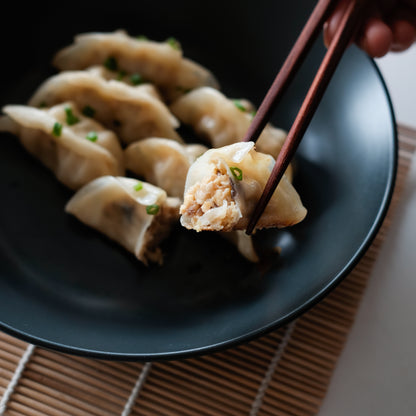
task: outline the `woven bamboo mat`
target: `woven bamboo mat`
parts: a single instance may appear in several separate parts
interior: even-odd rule
[[[0,415],[15,416],[90,416],[134,415],[153,416],[221,416],[314,415],[318,413],[332,374],[352,324],[372,268],[391,222],[392,214],[401,194],[416,145],[416,131],[401,127],[399,131],[400,144],[398,177],[392,203],[386,219],[369,250],[352,272],[334,291],[316,306],[287,326],[249,343],[215,354],[179,361],[143,363],[110,362],[62,354],[39,348],[0,332]]]

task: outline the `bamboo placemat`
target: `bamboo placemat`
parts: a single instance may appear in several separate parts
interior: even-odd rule
[[[15,416],[91,416],[135,415],[146,416],[221,416],[314,415],[318,413],[336,363],[347,337],[366,286],[372,268],[391,222],[392,214],[401,194],[416,145],[416,131],[399,127],[399,168],[393,200],[384,223],[369,250],[347,278],[328,296],[317,305],[287,326],[251,342],[219,353],[178,361],[142,363],[110,362],[62,354],[36,347],[1,332],[0,336],[0,415]]]

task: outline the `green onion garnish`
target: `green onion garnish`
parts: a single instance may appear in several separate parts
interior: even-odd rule
[[[126,76],[126,72],[122,70],[121,69],[118,73],[116,80],[120,81]]]
[[[180,43],[177,39],[173,37],[168,37],[170,38],[166,39],[166,43],[168,43],[173,49],[177,50],[181,50],[181,45]]]
[[[251,117],[253,117],[253,119],[256,115],[257,111],[255,110],[254,110],[250,112]]]
[[[235,106],[241,111],[245,112],[247,111],[246,109],[243,105],[240,100],[235,99],[233,100],[232,100]]]
[[[241,169],[237,167],[230,167],[230,170],[233,175],[236,179],[240,181],[243,177],[243,173]]]
[[[57,122],[55,122],[53,126],[52,133],[55,137],[59,137],[61,135],[63,126],[62,125],[61,123]]]
[[[130,76],[130,80],[133,85],[138,85],[143,83],[144,81],[143,77],[138,73],[135,73]]]
[[[159,211],[159,205],[155,204],[151,205],[146,206],[146,210],[147,214],[152,215],[156,215]]]
[[[95,131],[91,131],[86,135],[86,139],[92,142],[94,142],[98,140],[98,136],[96,132]]]
[[[82,110],[82,114],[88,117],[92,118],[95,114],[95,109],[88,105],[86,105]]]
[[[79,122],[79,118],[73,114],[73,112],[71,108],[69,107],[65,107],[66,117],[66,121],[68,125],[73,125]]]
[[[148,37],[144,35],[138,35],[137,37],[136,35],[136,40],[141,40],[143,41],[148,40]]]
[[[116,71],[118,68],[118,64],[116,59],[115,58],[115,57],[110,56],[104,61],[103,65],[108,69],[112,71]]]
[[[175,87],[177,91],[182,93],[185,94],[186,94],[192,91],[192,88],[189,88],[178,85],[178,86]]]
[[[139,191],[143,189],[143,185],[142,182],[138,182],[134,187],[135,192],[136,191]]]

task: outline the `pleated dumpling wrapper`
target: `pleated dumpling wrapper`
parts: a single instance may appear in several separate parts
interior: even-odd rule
[[[38,159],[55,174],[58,180],[70,188],[75,190],[97,177],[105,175],[124,175],[123,151],[115,134],[94,120],[83,116],[73,102],[67,102],[48,108],[40,109],[22,105],[8,105],[3,108],[4,116],[0,118],[0,131],[7,131],[16,135],[26,150]]]
[[[245,230],[255,207],[262,193],[275,162],[273,157],[256,151],[253,142],[242,142],[216,149],[211,149],[206,152],[192,164],[188,172],[185,187],[184,201],[180,208],[181,218],[181,223],[184,227],[198,231],[206,230],[217,231]],[[258,229],[275,227],[282,228],[296,224],[303,220],[307,212],[297,192],[288,179],[284,175],[256,226]]]
[[[246,133],[250,125],[253,118],[252,107],[246,100],[233,100],[228,98],[221,92],[209,87],[201,87],[186,94],[174,102],[170,107],[174,115],[183,123],[191,126],[195,131],[199,135],[210,143],[215,148],[221,147],[241,141]],[[280,151],[284,141],[287,135],[285,131],[268,124],[263,131],[256,143],[256,148],[260,151],[271,155],[276,158]]]
[[[204,153],[208,149],[204,146],[199,144],[181,144],[165,138],[158,138],[152,137],[131,144],[125,150],[125,161],[127,169],[141,177],[148,182],[160,187],[166,191],[168,195],[183,198],[186,176],[189,168],[196,158]]]
[[[123,29],[108,33],[95,32],[80,34],[75,37],[73,44],[66,47],[59,51],[54,58],[53,64],[61,70],[80,70],[96,65],[105,65],[116,73],[126,74],[126,79],[131,78],[136,82],[143,80],[154,83],[162,92],[167,99],[173,99],[187,91],[203,85],[207,85],[215,88],[219,88],[217,80],[211,72],[197,63],[183,57],[183,53],[179,43],[175,39],[171,38],[164,42],[155,42],[143,37],[130,37]]]
[[[115,80],[106,80],[96,72],[88,71],[65,71],[51,77],[41,84],[29,101],[29,105],[37,107],[43,105],[50,106],[60,102],[71,100],[83,111],[88,111],[91,116],[105,126],[115,131],[120,140],[127,144],[146,137],[157,136],[170,138],[181,142],[182,140],[175,130],[179,125],[178,121],[171,113],[163,102],[155,96],[154,92],[150,91],[148,85],[134,87]]]
[[[142,262],[148,266],[149,262],[163,264],[163,254],[159,245],[169,234],[173,225],[178,221],[180,200],[176,198],[167,197],[166,192],[159,188],[145,182],[141,182],[132,178],[108,176],[104,176],[89,183],[82,188],[70,199],[65,208],[66,212],[72,214],[85,224],[99,231],[131,252]]]

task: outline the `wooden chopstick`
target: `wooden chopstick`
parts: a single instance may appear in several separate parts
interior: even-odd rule
[[[351,0],[344,14],[340,25],[326,53],[314,79],[283,145],[261,196],[250,219],[246,233],[251,234],[288,166],[319,104],[330,81],[344,52],[358,30],[362,12],[369,0]],[[257,124],[264,127],[272,112],[267,109],[275,104],[269,99],[264,105],[266,107],[258,116]],[[334,5],[321,0],[316,7],[322,8],[316,15],[327,16],[326,11]],[[308,49],[310,40],[302,37],[295,45],[299,49]],[[281,93],[277,91],[270,92],[264,97],[280,97]],[[252,127],[251,132],[259,134],[257,125]],[[297,68],[299,64],[290,63],[287,68]],[[281,89],[281,83],[279,82],[271,86],[277,89]],[[249,141],[258,137],[247,135],[245,140]],[[303,57],[303,52],[293,52],[293,55]],[[291,79],[293,75],[287,74],[283,77]]]
[[[246,134],[242,141],[256,141],[264,128],[266,124],[271,117],[274,109],[290,83],[293,79],[321,30],[322,26],[329,16],[338,0],[319,0],[312,12],[290,52],[258,109],[255,116],[252,121]]]

